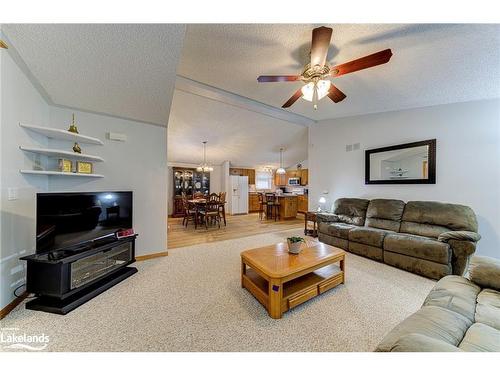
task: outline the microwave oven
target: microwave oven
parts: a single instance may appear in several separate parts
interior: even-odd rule
[[[292,177],[294,178],[289,178],[288,181],[288,185],[295,186],[299,186],[300,184],[300,178],[298,177]]]

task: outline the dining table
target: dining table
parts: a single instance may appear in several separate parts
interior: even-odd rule
[[[194,206],[197,213],[202,209],[203,209],[206,204],[208,200],[205,198],[196,198],[192,199],[189,199],[188,202]],[[226,227],[226,218],[225,207],[226,201],[221,201],[217,203],[221,209],[222,208],[221,212],[223,217],[224,224]],[[197,220],[198,216],[197,214],[195,220]]]

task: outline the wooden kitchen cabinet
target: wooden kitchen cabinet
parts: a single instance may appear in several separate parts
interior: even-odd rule
[[[303,169],[301,170],[300,171],[301,185],[303,186],[307,186],[308,184],[308,169]]]
[[[254,169],[248,169],[248,180],[250,185],[255,185],[255,177],[256,173]]]
[[[296,196],[281,196],[277,199],[279,199],[280,207],[280,219],[286,219],[295,218],[297,214],[298,208],[298,197]]]
[[[258,212],[260,207],[259,202],[259,198],[257,193],[249,193],[249,202],[248,206],[249,208],[249,212]]]
[[[287,181],[288,182],[286,174],[279,174],[275,173],[275,180],[274,184],[279,187],[279,186],[283,186],[287,185]]]
[[[248,182],[251,186],[255,184],[255,170],[253,169],[239,168],[230,168],[230,175],[243,176],[247,176],[248,178]]]
[[[302,213],[306,213],[308,210],[308,195],[299,195],[298,198],[298,212]]]

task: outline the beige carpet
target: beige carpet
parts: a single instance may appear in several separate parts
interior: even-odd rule
[[[65,316],[56,315],[26,310],[23,303],[0,323],[3,328],[19,328],[19,333],[48,335],[50,340],[46,350],[55,351],[372,351],[385,334],[394,326],[419,308],[434,282],[407,272],[351,254],[346,258],[347,278],[346,283],[286,313],[281,320],[273,320],[259,303],[245,290],[240,287],[240,252],[245,249],[278,242],[293,234],[300,235],[301,230],[292,230],[170,250],[170,256],[137,263],[138,273]]]

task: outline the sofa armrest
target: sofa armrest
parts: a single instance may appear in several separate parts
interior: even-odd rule
[[[340,221],[339,218],[336,214],[330,213],[317,213],[317,222],[318,224],[322,222],[338,222]]]
[[[452,265],[452,273],[455,275],[464,276],[469,267],[470,260],[476,249],[476,242],[452,239],[447,241],[452,251],[452,257],[451,261]]]
[[[397,341],[396,341],[389,351],[394,352],[460,352],[461,350],[445,341],[440,340],[433,338],[427,336],[422,334],[413,333],[403,336]]]
[[[473,256],[471,262],[469,270],[469,277],[471,281],[483,288],[491,288],[500,291],[500,261],[497,259],[484,256]]]
[[[481,237],[479,233],[468,231],[449,231],[447,232],[442,233],[438,236],[438,240],[442,242],[447,242],[450,240],[459,240],[477,242],[481,239]]]

